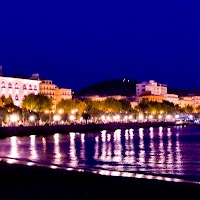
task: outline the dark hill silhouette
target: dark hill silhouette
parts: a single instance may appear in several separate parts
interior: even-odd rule
[[[104,95],[108,96],[113,95],[132,96],[136,94],[136,84],[140,82],[139,81],[127,79],[118,79],[116,80],[109,80],[97,83],[94,84],[80,90],[75,92],[74,96],[76,97],[79,96],[84,96],[97,95],[104,96]]]
[[[180,96],[186,96],[191,95],[194,96],[192,95],[196,96],[194,95],[199,96],[200,96],[200,89],[176,89],[168,88],[168,93],[174,94],[178,94]]]
[[[74,97],[85,96],[97,95],[102,96],[123,95],[121,96],[132,96],[136,94],[136,84],[140,82],[136,80],[126,79],[118,79],[116,80],[109,80],[93,84],[78,91],[77,90],[74,94]],[[199,95],[200,97],[200,89],[192,89],[188,90],[184,89],[178,89],[168,88],[168,93],[171,94],[177,94],[180,96],[187,96],[191,94],[192,95]]]

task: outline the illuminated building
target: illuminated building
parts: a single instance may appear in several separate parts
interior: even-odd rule
[[[52,99],[53,107],[52,106],[53,110],[55,110],[56,106],[56,95],[55,97],[56,85],[54,84],[52,84],[52,80],[42,80],[42,82],[40,84],[40,93],[45,95]]]
[[[11,97],[15,106],[21,106],[22,102],[22,101],[24,98],[24,96],[32,93],[36,95],[39,93],[39,85],[41,81],[37,80],[32,80],[33,77],[37,76],[37,74],[33,74],[31,78],[30,79],[20,78],[8,77],[2,76],[2,68],[0,65],[0,75],[1,73],[0,80],[0,96],[5,96],[6,98]]]
[[[156,101],[160,103],[164,102],[162,101],[165,100],[164,96],[154,95],[150,95],[152,94],[148,95],[147,95],[139,97],[139,100],[142,101],[144,99],[150,101],[154,101],[155,102]]]
[[[192,97],[188,96],[184,96],[186,97],[180,97],[178,101],[178,105],[182,108],[188,105],[193,107],[193,101]]]
[[[200,96],[192,96],[193,103],[193,107],[196,108],[199,106],[200,106]]]
[[[147,81],[140,83],[136,84],[136,95],[139,96],[145,91],[147,91],[151,92],[152,95],[163,95],[167,94],[167,85],[158,83],[153,80],[148,81],[150,82],[145,82]]]
[[[52,80],[42,80],[42,82],[40,84],[40,93],[46,95],[50,98],[52,99],[52,103],[53,103],[52,109],[55,110],[56,108],[56,104],[62,99],[72,99],[72,97],[71,93],[72,93],[71,89],[60,88],[56,87],[58,86],[54,84],[53,85]]]
[[[178,95],[174,94],[166,94],[164,95],[165,99],[163,100],[168,101],[174,104],[175,105],[177,105],[179,101],[179,99]]]
[[[56,105],[61,99],[65,99],[63,100],[68,99],[72,99],[72,94],[70,93],[72,93],[71,89],[59,88],[57,86],[55,91],[56,97]]]

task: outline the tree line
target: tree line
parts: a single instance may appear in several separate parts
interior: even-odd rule
[[[188,105],[183,108],[167,101],[163,101],[162,103],[156,102],[152,102],[147,100],[143,100],[133,109],[129,101],[123,99],[121,100],[117,100],[113,98],[108,98],[102,101],[94,101],[89,99],[82,101],[78,99],[62,99],[56,106],[56,114],[60,110],[62,110],[62,120],[66,121],[67,119],[69,122],[69,116],[73,114],[78,120],[81,116],[85,119],[88,119],[92,117],[99,117],[105,114],[113,115],[117,113],[125,114],[134,112],[135,116],[140,113],[152,114],[177,113],[190,113],[194,112],[194,108]],[[53,120],[52,99],[45,95],[41,94],[36,95],[32,94],[29,94],[23,99],[21,108],[14,105],[12,98],[5,98],[5,96],[0,97],[0,122],[8,123],[10,114],[16,113],[23,122],[28,122],[29,116],[34,115],[36,120],[47,121]],[[200,106],[196,108],[196,111],[200,113]],[[74,113],[71,112],[74,110],[78,111]]]
[[[194,112],[194,108],[192,106],[188,105],[182,108],[178,105],[174,105],[174,104],[168,101],[163,101],[162,103],[151,101],[150,101],[143,99],[135,108],[137,111],[141,113],[151,114],[155,113],[153,114],[172,113],[170,114],[177,113],[192,113]],[[199,114],[200,112],[200,106],[199,106],[195,109]]]

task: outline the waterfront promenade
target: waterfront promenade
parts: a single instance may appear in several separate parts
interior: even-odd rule
[[[122,130],[134,128],[143,128],[158,127],[162,126],[163,127],[173,126],[177,125],[173,122],[146,122],[144,123],[116,123],[96,124],[95,123],[89,124],[83,124],[85,125],[80,124],[62,125],[58,125],[48,126],[50,125],[42,126],[27,126],[7,127],[0,127],[0,138],[2,138],[14,136],[19,136],[38,135],[47,135],[57,133],[81,132],[85,133],[88,132],[93,132],[105,130],[113,130],[120,129]]]

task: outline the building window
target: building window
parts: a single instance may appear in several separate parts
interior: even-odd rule
[[[15,85],[15,89],[19,89],[18,84],[17,82]]]
[[[30,83],[29,88],[29,90],[32,90],[32,87]]]
[[[36,84],[34,87],[34,90],[37,90]]]
[[[24,84],[23,87],[24,90],[26,90],[26,84]]]
[[[19,100],[18,95],[16,95],[15,98],[15,100]]]
[[[2,88],[5,88],[5,82],[2,82],[1,84]]]
[[[10,82],[8,85],[8,88],[12,88],[12,84]]]

